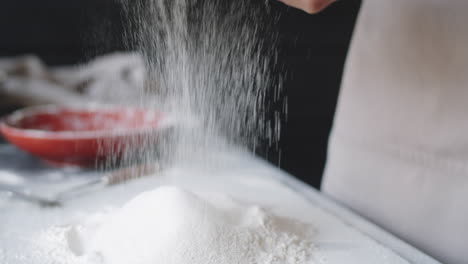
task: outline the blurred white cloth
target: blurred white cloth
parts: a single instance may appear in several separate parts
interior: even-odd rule
[[[449,264],[468,263],[468,1],[464,0],[369,0],[363,2],[348,58],[332,134],[330,139],[328,159],[322,188],[325,193],[443,262]]]
[[[101,102],[112,103],[138,101],[144,88],[145,76],[145,68],[142,58],[136,53],[115,53],[95,58],[91,62],[81,65],[74,66],[46,67],[36,56],[25,56],[13,58],[0,58],[0,94],[14,99],[24,105],[47,104],[75,104],[95,102]]]

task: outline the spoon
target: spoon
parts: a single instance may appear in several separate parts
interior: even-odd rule
[[[35,204],[47,208],[63,206],[63,201],[83,194],[95,189],[115,185],[146,176],[157,171],[160,171],[160,167],[156,164],[148,165],[150,164],[144,164],[142,165],[137,165],[127,168],[119,169],[106,174],[98,178],[82,184],[74,186],[67,190],[60,192],[53,198],[47,198],[21,191],[13,187],[4,185],[0,185],[0,191],[5,192],[14,198]]]
[[[32,203],[39,205],[41,207],[59,207],[63,204],[58,200],[56,199],[52,199],[38,196],[27,192],[14,189],[11,187],[4,186],[0,186],[0,191],[6,192],[9,195],[14,198],[18,199]]]

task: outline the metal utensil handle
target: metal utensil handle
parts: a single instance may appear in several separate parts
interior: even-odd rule
[[[88,192],[99,189],[109,186],[115,185],[126,182],[130,180],[140,178],[147,175],[160,170],[160,165],[156,164],[147,164],[135,165],[131,167],[119,169],[110,172],[98,178],[82,184],[73,187],[67,190],[60,192],[56,197],[57,199],[62,201],[66,199],[73,198]]]
[[[0,185],[0,190],[9,194],[16,199],[22,200],[28,202],[36,204],[42,207],[56,207],[61,206],[61,204],[58,200],[41,197],[31,194],[10,188],[2,187]]]

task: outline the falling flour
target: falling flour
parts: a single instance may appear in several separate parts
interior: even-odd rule
[[[104,216],[92,217],[84,224],[68,229],[66,236],[70,250],[88,263],[99,263],[126,264],[130,263],[147,264],[297,264],[313,263],[311,259],[314,247],[311,241],[313,230],[311,226],[294,220],[276,216],[268,211],[257,206],[248,206],[221,195],[211,196],[211,199],[204,199],[194,194],[175,187],[160,187],[152,191],[142,193],[118,209]]]
[[[216,152],[208,151],[214,148],[226,148],[232,145],[243,147],[257,153],[279,153],[280,120],[287,103],[281,99],[281,76],[277,71],[278,57],[276,47],[278,37],[273,27],[276,17],[267,1],[238,0],[234,1],[214,0],[120,0],[123,4],[125,32],[124,37],[130,48],[140,51],[145,67],[145,89],[135,91],[141,99],[141,107],[154,108],[176,121],[176,128],[171,133],[170,138],[156,139],[149,138],[139,154],[149,161],[154,156],[160,161],[179,164],[195,156],[204,155],[207,166],[216,161]],[[128,153],[128,160],[133,161],[133,153]]]

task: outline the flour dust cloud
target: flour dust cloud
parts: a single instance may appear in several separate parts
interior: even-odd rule
[[[145,92],[141,94],[142,105],[159,109],[175,124],[176,129],[170,131],[171,139],[157,142],[149,138],[145,149],[140,151],[151,157],[155,143],[165,156],[178,161],[202,155],[208,163],[211,155],[216,155],[216,149],[234,145],[247,147],[255,152],[270,148],[278,148],[281,111],[272,111],[273,107],[281,102],[280,77],[271,73],[277,59],[275,48],[276,36],[272,26],[275,17],[268,13],[270,9],[268,2],[251,0],[221,1],[213,0],[145,0],[145,1],[123,1],[127,19],[126,37],[130,46],[139,50],[143,55],[146,65],[148,75]]]

